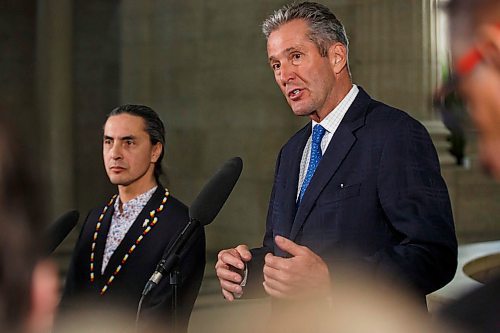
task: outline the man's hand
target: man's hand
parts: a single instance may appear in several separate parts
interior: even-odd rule
[[[291,258],[284,258],[272,255],[270,252],[265,257],[265,264],[263,269],[264,277],[264,289],[270,296],[289,299],[328,293],[330,288],[330,277],[328,268],[324,261],[307,247],[298,245],[292,241],[280,236],[275,236],[275,242],[278,247],[291,255]]]
[[[243,275],[235,271],[242,271],[245,267],[245,262],[250,261],[252,257],[247,245],[240,245],[235,248],[221,250],[218,255],[218,260],[215,266],[217,276],[219,280],[224,298],[229,301],[234,301],[234,294],[242,295],[243,290],[240,284],[243,279]]]

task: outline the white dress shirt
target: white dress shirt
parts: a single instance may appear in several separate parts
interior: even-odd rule
[[[342,100],[319,124],[313,120],[311,124],[311,130],[317,124],[323,126],[326,130],[321,142],[321,151],[323,156],[329,144],[333,135],[337,129],[344,116],[353,102],[359,91],[359,89],[354,83],[352,88]],[[309,164],[312,138],[310,136],[303,151],[300,165],[299,180],[297,190],[296,200],[298,200],[300,194],[300,190],[304,181]]]

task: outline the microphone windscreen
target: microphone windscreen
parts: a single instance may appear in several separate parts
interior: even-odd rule
[[[55,222],[48,226],[45,232],[45,241],[47,254],[52,253],[62,242],[66,237],[73,229],[76,225],[78,221],[79,216],[79,212],[75,210],[72,210],[60,216]]]
[[[189,214],[191,218],[197,220],[203,225],[207,225],[211,223],[222,207],[233,189],[241,173],[243,165],[242,159],[239,157],[233,157],[224,163],[222,166],[203,188],[193,202],[189,210]]]

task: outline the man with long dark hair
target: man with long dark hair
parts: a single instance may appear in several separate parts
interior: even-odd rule
[[[138,105],[124,105],[113,110],[108,116],[103,129],[103,157],[106,171],[111,183],[117,186],[118,192],[103,205],[91,211],[87,217],[75,248],[62,301],[63,307],[68,303],[74,306],[82,299],[100,305],[120,307],[132,312],[137,308],[144,286],[154,271],[168,245],[182,229],[189,219],[187,207],[173,196],[158,180],[162,172],[161,162],[164,155],[165,135],[164,125],[156,113],[149,107]],[[185,331],[202,280],[205,263],[205,239],[203,229],[199,229],[192,239],[193,246],[181,254],[179,269],[181,281],[177,303],[177,318],[176,329]],[[142,307],[142,322],[159,321],[169,327],[173,327],[172,305],[173,289],[167,277],[145,298]]]

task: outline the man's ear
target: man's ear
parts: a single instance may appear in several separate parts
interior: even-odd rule
[[[500,70],[500,24],[485,24],[479,28],[479,40],[481,41],[478,46],[478,48],[486,61],[493,64]]]
[[[163,147],[163,145],[159,142],[158,142],[153,146],[151,158],[151,162],[156,163],[158,160],[161,154]]]
[[[59,293],[59,286],[58,272],[55,264],[49,260],[44,260],[37,263],[33,271],[32,279],[31,300],[31,310],[27,322],[27,332],[49,332],[52,328],[55,315],[60,296]]]
[[[335,74],[339,74],[343,70],[347,68],[347,50],[346,46],[339,42],[336,42],[331,45],[328,50],[328,57]]]

